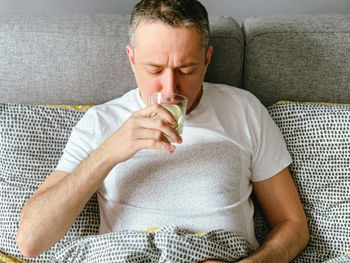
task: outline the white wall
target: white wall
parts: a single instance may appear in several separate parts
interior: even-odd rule
[[[259,16],[281,14],[305,14],[328,13],[350,13],[350,0],[201,0],[210,14],[227,15],[234,17],[240,24],[246,16]],[[0,0],[0,13],[108,13],[129,14],[133,7],[139,0]]]

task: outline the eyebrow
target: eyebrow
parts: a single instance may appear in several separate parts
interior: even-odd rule
[[[191,67],[199,65],[199,63],[193,62],[188,62],[190,63],[186,63],[175,68],[184,68]],[[149,63],[145,62],[147,63],[142,63],[142,65],[156,67],[162,67],[163,65],[152,63],[151,62]]]

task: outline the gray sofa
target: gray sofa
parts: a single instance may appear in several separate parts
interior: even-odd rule
[[[311,235],[310,244],[293,262],[349,262],[350,240],[350,124],[350,89],[350,15],[318,15],[314,16],[280,16],[247,18],[241,27],[231,17],[210,16],[211,30],[211,43],[214,47],[213,57],[206,76],[206,81],[227,84],[248,90],[257,96],[267,108],[284,135],[294,161],[290,168],[306,212]],[[9,255],[22,259],[15,243],[19,212],[25,202],[55,166],[73,126],[83,115],[84,111],[70,108],[38,106],[43,105],[93,105],[103,103],[121,95],[136,86],[124,48],[128,41],[128,17],[116,15],[40,15],[36,16],[0,15],[0,226],[0,261],[9,260]],[[68,233],[60,243],[39,257],[27,261],[34,262],[48,262],[60,247],[84,236],[97,234],[98,228],[98,205],[94,196]],[[260,242],[266,237],[268,226],[256,204],[256,234]]]

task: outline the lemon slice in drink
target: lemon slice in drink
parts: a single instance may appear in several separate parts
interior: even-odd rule
[[[175,104],[162,104],[163,107],[169,111],[177,122],[177,124],[171,127],[178,131],[179,126],[178,124],[179,120],[182,115],[182,111],[181,107]]]

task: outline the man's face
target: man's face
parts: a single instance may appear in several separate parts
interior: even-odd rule
[[[127,51],[132,68],[133,69],[142,100],[148,105],[149,103],[149,95],[154,92],[161,92],[169,95],[176,93],[186,96],[188,99],[188,104],[187,109],[193,109],[201,95],[202,84],[207,67],[210,61],[213,47],[209,47],[207,53],[202,44],[200,35],[194,30],[183,27],[175,28],[160,22],[156,22],[150,23],[141,21],[136,29],[134,37],[134,48],[127,46]]]

